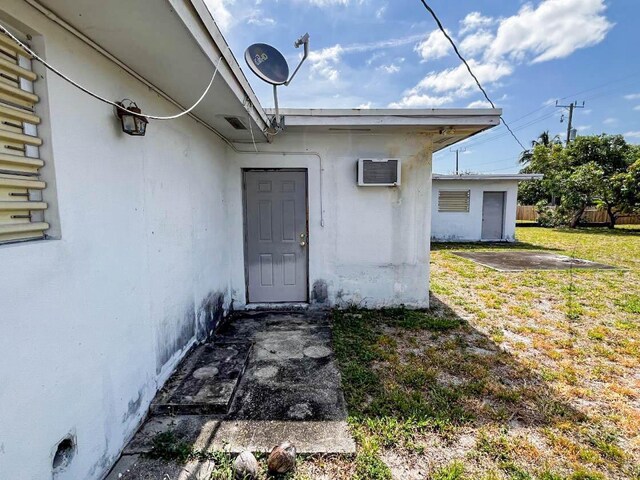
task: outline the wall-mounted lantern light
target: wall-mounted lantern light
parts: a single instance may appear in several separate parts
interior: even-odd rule
[[[116,110],[116,114],[121,122],[123,132],[133,136],[144,136],[146,132],[146,128],[148,121],[146,117],[140,115],[141,110],[136,103],[131,100],[126,99],[121,102],[116,102],[119,107]],[[128,102],[126,106],[124,102]]]

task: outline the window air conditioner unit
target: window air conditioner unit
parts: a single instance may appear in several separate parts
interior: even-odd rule
[[[358,160],[358,186],[399,186],[401,183],[401,163],[399,159],[373,159],[365,158]]]

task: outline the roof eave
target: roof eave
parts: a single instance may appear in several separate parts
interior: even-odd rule
[[[470,174],[450,175],[436,174],[432,175],[433,180],[454,181],[462,181],[469,180],[473,181],[492,180],[494,181],[499,180],[507,180],[518,181],[537,180],[541,179],[545,176],[541,174]]]

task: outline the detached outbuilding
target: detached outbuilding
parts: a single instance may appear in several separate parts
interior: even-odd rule
[[[519,182],[543,178],[541,174],[507,174],[495,175],[479,174],[447,175],[433,174],[432,203],[434,207],[432,213],[432,240],[440,242],[451,241],[515,241],[515,229],[518,186]]]

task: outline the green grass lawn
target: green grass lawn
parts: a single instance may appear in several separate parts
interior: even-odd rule
[[[334,340],[352,427],[358,443],[357,457],[311,457],[300,463],[298,478],[415,479],[615,479],[640,478],[640,228],[560,230],[519,227],[517,234],[520,244],[510,246],[434,245],[432,256],[432,309],[426,313],[395,309],[383,311],[350,310],[334,312]],[[623,267],[614,271],[561,271],[500,273],[453,255],[450,251],[482,248],[552,249],[564,254]]]

